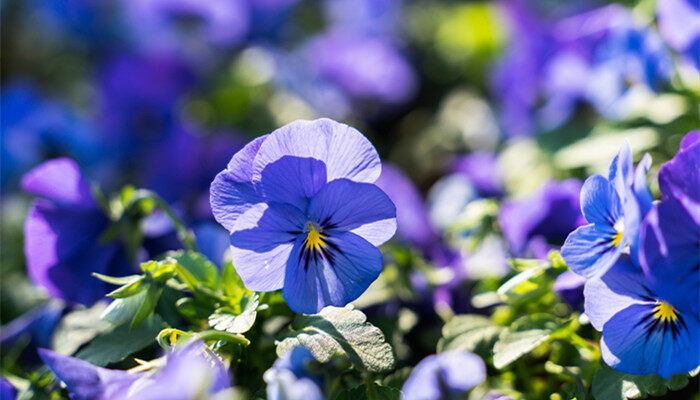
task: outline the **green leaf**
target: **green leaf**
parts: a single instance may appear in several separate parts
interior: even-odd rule
[[[143,297],[143,301],[134,316],[130,326],[131,329],[134,329],[139,326],[142,322],[154,312],[156,306],[161,294],[163,290],[161,286],[151,284],[145,292],[145,296]]]
[[[367,388],[364,384],[351,389],[340,392],[333,400],[369,400]],[[402,392],[398,389],[386,386],[383,386],[373,383],[377,395],[376,400],[400,400]]]
[[[689,374],[677,374],[673,375],[667,380],[655,374],[645,375],[630,375],[615,370],[605,365],[595,372],[592,384],[592,394],[596,400],[617,400],[642,399],[651,396],[662,396],[669,390],[679,390],[686,386],[689,381],[689,377],[696,375],[698,371],[694,371]]]
[[[504,328],[496,324],[488,318],[480,315],[458,315],[451,319],[442,329],[442,337],[438,343],[437,351],[441,352],[449,350],[463,350],[481,353],[490,353],[493,343]]]
[[[365,314],[349,305],[343,308],[326,307],[318,314],[311,315],[299,314],[292,323],[291,335],[277,344],[277,353],[279,357],[294,347],[301,345],[309,349],[316,359],[321,362],[327,362],[336,357],[346,357],[359,369],[365,369],[372,372],[387,372],[394,368],[395,360],[392,348],[385,340],[383,333],[378,328],[367,322]]]
[[[229,262],[223,266],[222,275],[222,280],[221,284],[224,294],[236,301],[240,300],[241,297],[250,292],[250,291],[246,289],[241,278],[237,273],[234,266]]]
[[[555,317],[547,314],[534,314],[519,318],[509,327],[501,332],[493,348],[493,362],[495,367],[500,369],[508,365],[524,355],[530,352],[542,344],[548,341],[550,337],[556,330],[560,326]]]
[[[93,339],[101,333],[109,331],[113,329],[113,325],[108,322],[101,319],[100,316],[103,313],[107,306],[106,302],[99,302],[89,308],[85,309],[80,309],[67,313],[61,320],[52,336],[52,349],[59,353],[69,355],[75,353],[80,347]]]
[[[156,336],[164,326],[163,320],[158,315],[148,319],[136,329],[130,330],[128,326],[122,325],[115,328],[111,331],[98,336],[93,340],[84,348],[77,353],[76,357],[89,362],[95,365],[102,366],[121,361],[131,354],[142,349],[155,342]]]
[[[257,315],[257,308],[259,304],[259,297],[256,293],[251,295],[242,297],[240,306],[242,311],[239,315],[227,307],[221,308],[209,316],[208,321],[209,326],[216,330],[226,331],[232,333],[243,333],[248,331],[253,325]]]
[[[134,296],[122,299],[116,299],[105,309],[101,316],[102,319],[116,325],[121,325],[129,321],[132,321],[134,317],[140,308],[146,296],[146,291],[142,291]]]
[[[194,291],[199,284],[216,292],[220,287],[218,268],[202,254],[190,251],[181,251],[167,253],[169,256],[176,260],[177,264],[176,268],[178,273],[185,283]]]
[[[116,285],[127,285],[132,283],[142,277],[142,275],[133,275],[122,277],[113,277],[97,273],[92,273],[93,276],[105,282]]]
[[[146,289],[148,286],[146,280],[144,276],[140,276],[139,278],[130,283],[126,284],[115,290],[107,294],[108,297],[115,298],[127,298],[135,295]]]

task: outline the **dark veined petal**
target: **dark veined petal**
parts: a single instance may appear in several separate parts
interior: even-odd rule
[[[590,223],[605,225],[613,227],[621,215],[621,203],[618,194],[611,183],[601,175],[593,175],[586,180],[583,185],[581,191],[581,207],[585,218]]]
[[[301,211],[294,207],[283,203],[260,203],[253,206],[239,217],[233,227],[231,235],[231,254],[232,262],[247,288],[254,291],[271,291],[281,289],[284,281],[285,270],[293,245],[294,241],[303,229],[306,220]]]
[[[482,359],[473,353],[453,350],[429,356],[418,363],[402,388],[406,400],[438,400],[455,396],[461,396],[484,381],[486,377],[486,368]]]
[[[78,165],[74,160],[67,158],[60,158],[47,161],[36,167],[23,176],[21,183],[23,190],[33,194],[47,198],[61,204],[88,207],[96,207],[89,183],[84,179]]]
[[[359,183],[344,179],[339,179],[328,183],[313,197],[309,206],[308,213],[311,220],[319,222],[321,226],[334,231],[350,231],[362,237],[377,247],[390,239],[396,231],[396,208],[387,195],[374,184]]]
[[[696,317],[678,314],[673,321],[663,321],[654,316],[654,304],[634,304],[621,310],[606,322],[602,330],[601,347],[601,355],[606,363],[617,370],[630,374],[643,375],[654,373],[668,380],[672,374],[689,372],[700,365],[700,326]]]
[[[648,284],[640,270],[632,263],[629,257],[623,255],[604,275],[590,279],[586,283],[584,289],[585,304],[584,309],[593,326],[599,331],[603,329],[604,324],[618,312],[634,304],[648,304],[656,300],[647,286]]]
[[[129,387],[144,374],[142,373],[131,373],[124,371],[101,368],[79,359],[67,356],[48,350],[40,349],[39,354],[46,364],[67,387],[70,392],[78,399],[100,400],[105,399],[115,400],[126,399]]]
[[[321,161],[315,158],[290,156],[283,156],[275,161],[267,164],[260,175],[260,179],[254,182],[255,190],[262,195],[266,201],[273,201],[291,204],[301,210],[306,210],[310,200],[327,182],[326,165]]]
[[[321,251],[305,248],[304,237],[299,237],[295,243],[287,264],[283,292],[283,296],[292,310],[301,313],[317,313],[326,306],[344,306],[359,297],[379,275],[382,269],[382,254],[378,249],[362,237],[350,232],[333,232]]]
[[[647,277],[654,285],[659,295],[676,305],[681,310],[699,316],[700,312],[700,304],[697,300],[700,296],[700,244],[698,240],[700,236],[700,227],[693,219],[686,208],[679,202],[670,198],[656,205],[649,213],[643,222],[640,229],[639,262]]]
[[[254,204],[262,201],[261,197],[256,193],[251,181],[251,173],[253,161],[261,145],[268,135],[257,138],[250,142],[233,156],[226,169],[220,172],[215,178],[210,187],[210,203],[214,217],[220,224],[230,231],[239,216]]]
[[[299,120],[286,125],[271,133],[262,145],[255,159],[253,167],[253,181],[260,181],[262,173],[266,166],[286,156],[301,157],[310,157],[324,162],[327,168],[327,181],[344,178],[359,182],[373,183],[381,174],[381,162],[375,149],[369,141],[357,130],[347,125],[325,118],[311,121]]]
[[[587,278],[599,276],[607,271],[615,262],[621,254],[623,247],[614,243],[617,232],[611,227],[606,225],[592,224],[578,228],[568,236],[561,250],[561,254],[567,265],[574,272]]]

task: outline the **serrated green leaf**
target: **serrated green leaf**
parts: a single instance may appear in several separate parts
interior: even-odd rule
[[[242,313],[236,314],[228,308],[223,308],[209,316],[208,321],[209,326],[216,330],[226,331],[232,333],[243,333],[248,331],[254,324],[257,314],[257,308],[259,304],[259,296],[255,294],[241,298],[241,307]]]
[[[135,329],[131,330],[125,325],[121,325],[106,333],[99,335],[84,348],[77,353],[76,357],[89,362],[95,365],[102,366],[121,361],[135,352],[138,351],[155,342],[156,336],[163,327],[165,322],[158,316],[153,316]]]
[[[218,268],[202,254],[190,251],[184,251],[168,252],[168,256],[174,259],[177,263],[177,272],[186,284],[193,290],[199,285],[215,291],[219,290],[220,286]]]
[[[339,393],[334,399],[337,400],[369,400],[368,392],[366,386],[362,385],[349,390],[345,390]],[[398,400],[401,398],[402,392],[398,389],[391,387],[383,386],[373,383],[376,394],[376,400]]]
[[[493,343],[504,328],[496,324],[488,318],[478,315],[458,315],[451,319],[442,329],[442,337],[438,343],[437,351],[441,352],[449,350],[464,350],[474,352],[480,352],[477,350],[487,350],[489,353]]]
[[[549,340],[551,336],[560,326],[555,317],[547,314],[534,314],[522,317],[514,322],[511,326],[501,332],[493,348],[493,362],[495,367],[501,369]]]
[[[690,374],[677,374],[673,375],[667,380],[655,374],[645,375],[630,375],[615,370],[604,364],[600,369],[596,371],[592,384],[592,394],[596,400],[618,400],[641,399],[651,396],[662,396],[669,390],[679,390],[688,385]]]
[[[365,314],[349,305],[343,308],[326,307],[319,314],[309,315],[301,314],[296,317],[292,324],[291,335],[277,344],[277,355],[281,356],[294,347],[301,345],[309,349],[316,359],[322,362],[327,362],[336,357],[346,357],[359,369],[365,369],[372,372],[386,372],[394,368],[395,360],[392,348],[385,340],[383,333],[378,328],[367,322]]]

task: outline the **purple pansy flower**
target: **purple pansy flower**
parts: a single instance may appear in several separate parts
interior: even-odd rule
[[[695,0],[666,0],[656,2],[656,8],[659,30],[666,43],[675,50],[689,59],[696,67],[700,69],[700,4]]]
[[[453,350],[429,356],[418,363],[402,388],[405,400],[439,400],[463,396],[470,390],[482,383],[486,377],[486,368],[482,359],[473,353],[463,351]]]
[[[498,219],[504,236],[508,242],[512,253],[517,256],[525,256],[532,253],[539,258],[545,258],[550,248],[549,243],[561,243],[568,233],[585,222],[581,214],[579,203],[580,182],[574,178],[560,182],[548,181],[535,193],[528,198],[507,201],[502,204]]]
[[[560,295],[564,301],[565,301],[575,310],[579,311],[583,310],[583,300],[584,302],[583,290],[586,279],[583,277],[571,271],[563,271],[556,279],[552,286],[552,290]]]
[[[40,350],[40,355],[49,368],[64,382],[74,398],[78,400],[188,400],[204,394],[213,395],[230,387],[230,380],[226,368],[218,357],[200,342],[192,342],[178,347],[166,356],[164,367],[154,372],[136,372],[108,369],[95,366],[85,361],[44,349]]]
[[[502,195],[504,190],[503,185],[503,178],[499,170],[497,157],[493,152],[485,151],[477,151],[464,156],[458,157],[453,163],[452,168],[452,172],[465,175],[471,181],[481,197],[498,197]]]
[[[680,149],[674,158],[662,166],[659,181],[663,197],[648,213],[639,230],[639,263],[624,253],[613,266],[601,276],[589,280],[585,287],[585,311],[594,327],[602,332],[601,354],[607,364],[623,372],[641,375],[655,373],[665,378],[697,368],[700,363],[700,316],[698,299],[700,295],[700,271],[698,265],[700,226],[700,146],[697,133],[690,133],[683,141]]]
[[[628,245],[631,249],[631,254],[635,259],[639,232],[639,225],[651,206],[652,198],[645,181],[646,173],[651,164],[650,156],[646,155],[634,171],[629,143],[626,142],[611,163],[608,178],[598,175],[594,175],[588,178],[581,189],[581,210],[589,224],[579,228],[570,234],[561,250],[562,256],[568,267],[576,273],[588,278],[601,274],[611,267]]]
[[[268,371],[266,371],[263,377],[267,385],[267,395],[268,400],[323,400],[324,398],[321,390],[318,384],[318,377],[312,375],[307,371],[306,367],[308,363],[315,359],[309,350],[302,346],[297,346],[280,357]]]
[[[206,48],[229,48],[239,43],[247,36],[250,20],[249,4],[247,0],[211,0],[207,1],[189,0],[123,0],[125,18],[135,41],[146,50],[156,53],[182,53],[196,55]]]
[[[326,118],[312,121],[296,121],[251,142],[233,156],[227,168],[217,175],[211,186],[211,204],[215,219],[231,233],[231,255],[233,263],[248,289],[256,291],[271,291],[281,289],[288,304],[295,312],[316,313],[327,305],[342,306],[359,297],[378,276],[382,268],[382,256],[377,247],[391,238],[396,231],[396,213],[393,202],[373,183],[381,173],[381,163],[374,147],[359,131]]]
[[[130,269],[125,250],[120,243],[102,243],[100,239],[110,221],[96,201],[76,162],[65,158],[45,162],[32,170],[24,176],[21,183],[24,190],[38,196],[29,211],[24,227],[24,248],[29,276],[36,284],[45,288],[51,296],[75,303],[90,304],[96,301],[109,291],[106,283],[90,278],[92,271],[114,276],[126,275]]]
[[[65,307],[60,301],[51,301],[46,304],[37,307],[22,315],[3,326],[0,332],[0,345],[5,351],[20,341],[28,339],[27,345],[22,352],[22,361],[29,363],[33,363],[38,361],[37,348],[50,346],[51,342],[51,338],[54,331],[64,313]]]
[[[15,400],[17,395],[17,391],[12,384],[11,384],[0,375],[0,400]]]

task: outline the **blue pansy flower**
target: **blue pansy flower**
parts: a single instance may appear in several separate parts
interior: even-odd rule
[[[402,387],[405,400],[445,400],[463,396],[470,390],[482,383],[486,377],[486,368],[482,359],[476,355],[465,351],[453,350],[429,356],[418,363]]]
[[[126,275],[131,269],[125,249],[120,242],[103,243],[100,239],[110,221],[93,196],[90,186],[83,176],[76,162],[66,157],[48,161],[36,167],[24,176],[21,183],[24,190],[40,197],[32,204],[24,225],[24,252],[26,257],[28,274],[34,283],[45,288],[51,296],[71,302],[89,305],[101,298],[110,290],[105,282],[90,278],[92,271],[114,276]]]
[[[0,400],[12,400],[16,399],[17,391],[14,386],[2,377],[0,375]]]
[[[634,171],[629,143],[626,142],[611,163],[608,178],[598,175],[594,175],[588,178],[581,189],[581,211],[589,224],[577,229],[569,235],[561,251],[563,258],[571,270],[587,278],[602,274],[613,265],[623,251],[627,251],[626,246],[630,247],[633,258],[636,257],[637,242],[640,222],[651,206],[652,198],[645,181],[646,173],[651,163],[650,155],[646,154]]]
[[[155,371],[139,372],[107,369],[95,366],[85,361],[44,349],[40,350],[40,355],[46,364],[67,387],[75,400],[159,400],[163,399],[174,400],[189,400],[206,394],[212,396],[231,386],[231,381],[224,365],[217,355],[200,342],[191,342],[177,347],[164,358],[162,367]]]
[[[589,280],[585,287],[585,311],[594,327],[602,332],[601,353],[606,363],[619,371],[640,375],[654,373],[666,378],[675,373],[685,373],[700,366],[700,316],[698,299],[700,295],[700,271],[698,265],[700,226],[700,144],[697,134],[690,133],[685,139],[675,157],[661,168],[659,181],[663,196],[661,202],[653,206],[640,226],[639,264],[624,253],[604,275]]]
[[[54,300],[39,306],[27,312],[4,325],[0,331],[0,348],[4,351],[6,351],[17,343],[25,341],[26,345],[22,352],[21,361],[32,364],[38,361],[38,356],[36,349],[42,347],[47,347],[51,345],[51,340],[54,330],[61,319],[66,308],[59,300]]]
[[[360,132],[346,125],[327,119],[296,121],[251,142],[233,156],[226,169],[218,174],[211,186],[211,205],[215,217],[231,234],[231,259],[246,287],[255,291],[271,291],[281,289],[288,304],[295,312],[314,313],[328,305],[343,306],[359,297],[378,276],[382,268],[382,256],[377,247],[391,238],[396,231],[396,210],[390,199],[373,183],[381,173],[381,163],[374,147]]]
[[[269,370],[265,372],[263,378],[267,384],[267,398],[270,400],[323,400],[324,398],[321,390],[319,386],[318,377],[308,373],[307,364],[315,359],[309,350],[302,346],[297,346],[280,357]]]

